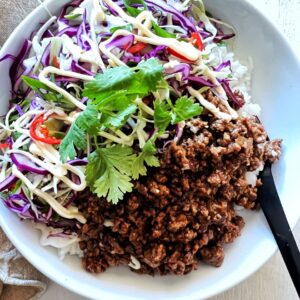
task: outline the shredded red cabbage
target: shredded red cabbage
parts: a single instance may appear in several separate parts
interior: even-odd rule
[[[235,34],[233,33],[229,34],[218,35],[214,38],[214,42],[217,43],[219,43],[225,40],[231,39],[231,38],[235,37]]]
[[[57,36],[61,36],[65,34],[66,35],[71,38],[77,35],[78,29],[79,28],[68,26],[70,27],[65,27],[65,28],[58,32]]]
[[[172,74],[180,72],[182,73],[182,80],[184,81],[188,80],[190,73],[191,69],[190,65],[189,65],[185,63],[181,63],[173,68],[167,69],[166,72],[168,74]]]
[[[87,164],[88,163],[87,159],[73,159],[75,160],[71,160],[67,162],[69,164],[73,166],[83,166]]]
[[[32,98],[30,105],[30,109],[34,109],[32,110],[40,108],[40,104],[38,102],[36,98],[34,98],[33,100]]]
[[[159,0],[144,0],[145,3],[149,9],[154,8],[163,12],[172,14],[180,23],[184,29],[186,29],[189,33],[196,32],[197,32],[196,28],[193,22],[192,22],[180,12],[176,9],[163,1]]]
[[[69,24],[69,20],[65,19],[65,17],[64,17],[67,13],[69,8],[75,8],[79,7],[80,3],[81,5],[82,0],[76,0],[74,1],[73,1],[64,6],[61,12],[61,13],[58,18],[58,21],[63,23],[67,25]]]
[[[167,51],[167,47],[165,46],[156,46],[154,49],[144,55],[144,59],[149,59],[153,57],[160,59],[158,60],[167,61],[168,59]]]
[[[91,48],[90,44],[87,42],[86,37],[90,37],[87,32],[90,28],[90,27],[87,22],[87,14],[85,9],[83,15],[83,20],[77,32],[77,43],[79,47],[86,51],[89,51]]]
[[[10,68],[9,73],[10,78],[12,87],[12,97],[14,98],[17,94],[18,90],[18,86],[16,86],[17,80],[19,73],[21,73],[20,69],[22,68],[22,64],[24,60],[28,54],[30,49],[31,49],[31,43],[29,40],[25,40],[22,46],[20,51],[17,56],[14,56],[10,54],[5,55],[4,57],[0,58],[0,62],[1,62],[8,59],[12,59],[14,61],[13,62]]]
[[[24,115],[24,113],[20,105],[17,104],[15,107],[15,108],[20,116]]]
[[[244,99],[241,99],[241,97],[237,97],[233,91],[232,90],[229,84],[228,80],[222,80],[221,83],[222,86],[227,95],[228,98],[233,104],[237,109],[241,108],[245,103]]]
[[[15,56],[10,54],[8,54],[4,55],[4,56],[0,58],[0,62],[10,59],[14,60],[17,58]]]
[[[77,62],[73,60],[71,64],[71,71],[86,75],[94,76],[96,74],[86,69],[78,63]]]
[[[230,66],[231,68],[231,61],[229,60],[227,61],[226,61],[222,63],[216,68],[215,69],[216,72],[218,72],[222,70],[224,68]]]
[[[10,156],[13,162],[20,171],[26,171],[42,175],[44,175],[48,174],[48,171],[43,168],[36,165],[35,163],[25,156],[21,154],[12,153]]]
[[[37,212],[38,213],[34,212],[29,201],[22,191],[18,194],[12,194],[8,196],[4,195],[5,194],[0,194],[0,198],[8,209],[14,213],[18,214],[21,219],[25,219],[32,220],[37,223],[41,223],[54,228],[60,228],[64,230],[73,229],[75,228],[77,221],[63,218],[59,217],[57,221],[57,216],[54,212],[52,208],[36,206]],[[46,209],[47,209],[45,213],[41,213]]]
[[[134,35],[129,35],[127,36],[119,36],[114,39],[109,43],[105,46],[109,49],[112,49],[116,47],[126,51],[127,50],[133,45],[134,41]]]
[[[207,80],[202,77],[193,76],[189,76],[188,79],[190,82],[201,85],[202,86],[215,87],[215,84],[214,84]]]
[[[11,175],[6,178],[6,179],[1,182],[0,183],[0,192],[5,191],[3,190],[9,189],[12,185],[18,181],[18,179],[15,175]]]
[[[10,210],[19,214],[26,214],[30,208],[30,203],[26,197],[21,193],[19,194],[10,194],[5,202],[6,204],[10,209]]]
[[[41,58],[41,62],[44,68],[45,67],[50,65],[50,50],[51,44],[49,43],[44,50],[44,51]]]

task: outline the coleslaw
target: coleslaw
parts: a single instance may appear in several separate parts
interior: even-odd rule
[[[9,210],[15,213],[22,219],[34,221],[43,233],[43,245],[49,245],[79,254],[76,224],[87,221],[76,206],[76,195],[88,188],[98,196],[114,203],[121,202],[125,194],[132,191],[134,180],[147,175],[147,168],[159,167],[158,152],[162,151],[172,141],[179,141],[187,121],[207,111],[217,118],[231,120],[245,114],[256,115],[260,112],[258,105],[252,103],[248,91],[248,69],[237,61],[229,50],[226,41],[234,36],[234,29],[221,21],[207,16],[201,0],[172,1],[130,0],[119,1],[107,0],[75,0],[63,7],[60,16],[51,16],[24,44],[19,54],[15,56],[8,54],[0,59],[13,61],[10,71],[12,87],[12,99],[9,111],[0,124],[0,186],[1,198]],[[210,89],[221,101],[217,104],[209,102],[204,95]]]

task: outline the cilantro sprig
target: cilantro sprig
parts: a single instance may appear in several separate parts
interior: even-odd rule
[[[139,155],[134,154],[132,148],[127,146],[115,145],[111,147],[103,148],[99,148],[89,156],[86,171],[86,180],[92,191],[96,193],[98,197],[106,197],[107,200],[115,204],[123,198],[123,194],[127,192],[131,192],[133,187],[132,179],[137,179],[141,176],[145,176],[147,174],[147,170],[146,166],[153,167],[159,167],[159,160],[155,155],[157,151],[151,141],[148,141],[142,151]]]
[[[97,75],[94,81],[87,83],[82,94],[86,97],[93,100],[93,104],[97,106],[98,110],[101,111],[101,122],[105,127],[109,128],[111,127],[118,128],[122,127],[130,116],[137,110],[137,106],[133,101],[138,97],[145,97],[151,92],[156,91],[160,82],[163,81],[163,68],[157,59],[152,58],[146,61],[143,61],[133,68],[122,66],[109,69],[104,72]]]
[[[96,193],[98,197],[106,197],[108,201],[110,201],[115,204],[121,199],[123,198],[124,193],[132,191],[133,185],[131,181],[133,163],[136,158],[131,147],[118,145],[106,148],[99,148],[89,156],[86,171],[86,179],[88,184],[92,191]]]
[[[154,141],[149,140],[145,145],[142,150],[142,151],[136,158],[133,165],[132,175],[133,179],[137,179],[140,177],[138,176],[143,176],[147,175],[147,166],[150,167],[159,167],[160,165],[158,158],[155,156],[157,152],[157,150],[153,142]]]
[[[154,105],[154,120],[156,128],[161,132],[164,132],[169,125],[170,124],[174,125],[186,120],[190,119],[201,114],[203,109],[198,103],[194,103],[193,100],[186,97],[182,97],[176,100],[175,104],[172,103],[170,99],[163,101],[155,100]]]
[[[96,107],[90,102],[88,102],[87,108],[79,114],[76,120],[71,126],[65,137],[62,141],[60,145],[59,151],[61,160],[63,162],[74,159],[77,154],[76,148],[78,150],[85,150],[87,147],[87,141],[86,134],[97,135],[101,125],[99,121],[99,113]]]
[[[108,69],[103,73],[96,75],[95,80],[87,83],[83,92],[83,96],[93,99],[94,104],[100,109],[107,105],[110,102],[120,98],[134,101],[137,96],[142,97],[147,96],[152,91],[156,91],[159,84],[163,79],[163,68],[157,59],[153,58],[140,62],[136,67],[132,68],[125,66],[121,66],[109,69]]]
[[[88,143],[93,152],[88,157],[88,162],[85,172],[87,183],[91,191],[113,203],[117,203],[123,198],[125,193],[132,191],[133,181],[147,174],[148,167],[160,167],[155,142],[166,130],[169,125],[173,125],[201,114],[203,107],[186,97],[182,97],[173,102],[169,99],[162,100],[155,100],[153,104],[145,102],[141,106],[141,101],[160,89],[169,89],[168,85],[164,78],[163,67],[156,58],[141,62],[135,67],[122,66],[108,69],[96,75],[94,80],[85,84],[82,95],[89,99],[86,109],[79,114],[67,133],[60,146],[59,152],[63,162],[76,157],[78,150],[86,151]],[[129,138],[134,135],[137,140],[137,130],[144,130],[144,123],[150,120],[156,129],[156,133],[148,140],[144,137],[145,141],[139,145],[144,145],[140,151],[126,143],[122,143],[122,135]],[[127,137],[122,130],[127,123],[135,124],[135,128]],[[145,136],[146,132],[142,131],[139,136]],[[130,4],[136,4],[138,1],[130,1]],[[137,146],[134,142],[133,136],[132,143]],[[145,106],[149,107],[145,111]]]

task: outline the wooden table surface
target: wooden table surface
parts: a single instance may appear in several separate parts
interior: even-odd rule
[[[234,288],[216,297],[211,298],[210,300],[296,300],[298,297],[283,263],[281,257],[278,252],[266,265],[248,279]],[[247,0],[254,4],[267,16],[278,25],[279,29],[285,34],[299,55],[300,60],[300,0]],[[37,0],[35,5],[34,1],[20,0],[16,0],[12,1],[0,0],[1,13],[3,13],[3,8],[9,14],[1,14],[1,18],[15,18],[14,12],[19,11],[26,12],[38,4]],[[46,293],[40,300],[84,300],[85,298],[78,296],[55,284],[51,283]],[[300,223],[294,230],[298,243],[300,240]],[[11,7],[7,11],[7,5]],[[16,18],[16,25],[19,21]],[[6,37],[2,36],[1,41]]]

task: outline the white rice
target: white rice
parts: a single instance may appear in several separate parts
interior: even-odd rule
[[[238,112],[240,116],[247,116],[252,115],[259,116],[261,109],[259,105],[252,102],[252,99],[250,94],[251,86],[251,75],[253,68],[253,61],[249,57],[247,62],[242,62],[235,58],[235,54],[229,49],[233,46],[229,45],[222,45],[222,46],[212,43],[206,49],[204,53],[208,55],[208,59],[204,60],[206,64],[210,66],[215,68],[224,62],[229,60],[231,63],[231,67],[226,67],[221,70],[221,72],[215,73],[218,79],[224,79],[232,76],[230,82],[230,86],[233,91],[237,91],[238,90],[244,94],[245,104]]]
[[[40,243],[42,246],[50,246],[57,249],[59,258],[62,260],[64,259],[66,255],[75,255],[81,257],[83,256],[83,253],[79,246],[79,241],[80,241],[79,237],[75,234],[70,235],[70,237],[66,238],[67,237],[52,236],[50,235],[62,233],[62,231],[63,230],[50,227],[47,227],[47,226],[43,224],[38,223],[33,225],[35,228],[40,230],[41,232]]]

